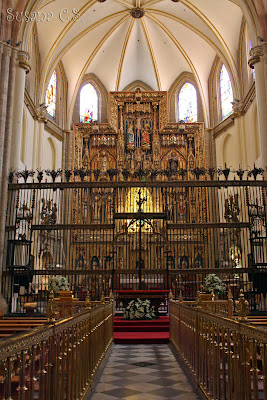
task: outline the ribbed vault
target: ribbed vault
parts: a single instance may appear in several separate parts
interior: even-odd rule
[[[250,0],[243,1],[217,0],[184,0],[177,2],[169,0],[107,0],[103,2],[78,0],[32,1],[27,4],[29,10],[40,9],[44,14],[53,13],[53,17],[50,22],[38,22],[37,27],[41,58],[41,87],[40,100],[44,98],[47,83],[57,63],[62,60],[68,81],[68,121],[70,125],[73,108],[80,84],[85,74],[93,73],[100,79],[108,91],[122,90],[136,81],[142,81],[154,90],[168,90],[179,75],[185,72],[192,73],[197,84],[202,102],[205,123],[209,126],[208,79],[214,60],[217,54],[226,65],[232,79],[235,96],[239,97],[240,92],[237,68],[237,60],[238,40],[243,14],[250,14],[249,26],[254,30],[251,34],[253,39],[258,28],[253,15],[253,8],[249,9]],[[21,37],[26,50],[30,27],[25,23],[21,28]]]

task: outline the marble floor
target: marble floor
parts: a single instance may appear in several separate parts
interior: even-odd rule
[[[113,345],[112,351],[103,371],[95,388],[91,395],[90,400],[164,400],[198,400],[198,396],[196,395],[178,363],[168,345]]]

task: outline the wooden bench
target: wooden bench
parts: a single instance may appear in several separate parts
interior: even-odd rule
[[[27,331],[41,326],[48,320],[45,318],[33,318],[21,317],[23,318],[17,317],[5,317],[2,319],[0,319],[0,339],[3,339],[13,335]]]

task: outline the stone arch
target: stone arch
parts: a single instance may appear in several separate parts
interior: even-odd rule
[[[216,54],[212,67],[211,72],[209,76],[208,84],[210,104],[210,116],[211,126],[215,126],[221,122],[222,120],[221,98],[220,95],[220,75],[221,69],[224,64],[229,75],[231,82],[233,94],[234,98],[238,97],[236,88],[234,84],[233,76],[227,65],[223,63],[222,59]]]
[[[125,92],[134,91],[138,88],[142,89],[140,90],[142,91],[149,92],[154,91],[151,87],[142,81],[140,80],[136,80],[134,81],[125,87],[122,91],[127,91]]]
[[[60,61],[56,67],[55,70],[57,79],[56,80],[56,107],[55,118],[49,117],[49,115],[48,114],[48,118],[55,122],[60,128],[64,129],[66,125],[66,121],[67,97],[67,80],[64,68],[62,62]],[[46,89],[49,82],[51,76],[49,76],[46,83]]]
[[[178,99],[179,93],[184,84],[188,82],[193,85],[196,90],[197,96],[197,107],[198,121],[202,122],[204,120],[203,107],[199,90],[195,79],[193,74],[189,72],[182,72],[176,79],[171,86],[168,93],[168,107],[169,121],[178,122]]]
[[[98,123],[106,123],[107,121],[108,94],[108,93],[105,87],[98,77],[94,73],[89,73],[84,76],[77,94],[73,111],[72,123],[80,123],[80,94],[81,90],[85,85],[89,83],[93,86],[97,93],[98,97]]]
[[[51,153],[51,159],[52,163],[51,164],[51,168],[55,170],[57,165],[57,151],[56,146],[53,139],[51,137],[47,139],[47,141],[49,144],[50,149]]]
[[[90,166],[92,170],[97,169],[98,167],[98,158],[104,153],[106,153],[107,159],[108,169],[116,169],[117,167],[117,161],[115,157],[107,148],[103,147],[93,156],[90,162]]]
[[[161,169],[164,170],[168,168],[168,164],[169,156],[171,156],[174,151],[175,153],[177,158],[180,162],[179,163],[179,168],[186,168],[187,162],[187,161],[184,155],[179,150],[179,149],[174,146],[166,151],[161,158],[160,163]]]
[[[232,135],[228,133],[225,137],[222,144],[222,155],[223,167],[226,163],[227,167],[230,167],[231,161],[231,156],[230,149],[233,148],[234,148],[233,145],[233,137]]]

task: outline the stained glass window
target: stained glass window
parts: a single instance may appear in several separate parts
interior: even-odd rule
[[[178,111],[179,121],[182,120],[186,122],[196,122],[197,120],[197,95],[195,87],[191,84],[187,82],[183,86],[180,91],[178,101]]]
[[[89,123],[98,119],[98,96],[96,91],[92,84],[88,84],[84,85],[80,93],[80,122],[85,123]]]
[[[228,117],[232,112],[233,93],[232,90],[231,81],[228,73],[225,66],[223,64],[221,69],[220,76],[220,97],[221,101],[222,119],[224,119]]]
[[[56,110],[56,90],[57,80],[56,71],[54,71],[50,79],[46,92],[46,98],[47,112],[51,117],[55,118]]]

